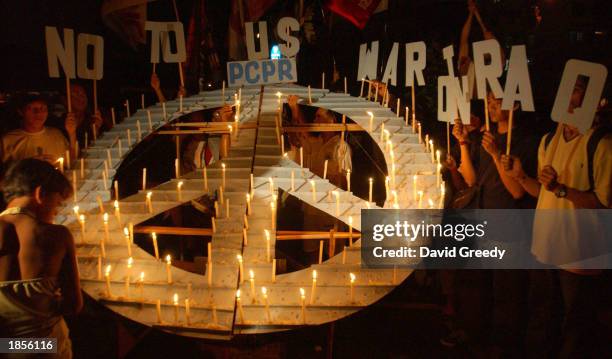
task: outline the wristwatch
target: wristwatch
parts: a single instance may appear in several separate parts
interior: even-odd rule
[[[558,198],[565,198],[567,195],[567,187],[565,186],[566,185],[560,184],[557,188],[554,194]]]

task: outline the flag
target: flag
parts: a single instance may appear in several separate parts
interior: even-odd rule
[[[146,35],[144,27],[147,17],[147,2],[150,0],[105,0],[101,7],[101,16],[104,24],[112,30],[124,41],[131,47],[135,49],[138,45],[146,43]]]
[[[343,17],[360,29],[363,29],[371,16],[377,8],[381,0],[329,0],[326,5],[329,10]]]

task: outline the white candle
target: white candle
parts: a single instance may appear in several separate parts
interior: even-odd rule
[[[342,254],[342,263],[343,265],[346,264],[346,260],[347,246],[344,246],[344,248]]]
[[[327,158],[324,162],[324,166],[323,179],[327,179],[327,170],[328,166],[328,162]]]
[[[322,240],[320,240],[319,251],[318,260],[318,264],[321,264],[323,259],[324,241]]]
[[[304,147],[300,147],[299,151],[300,153],[300,167],[302,167],[303,169],[304,165],[303,148]]]
[[[174,314],[174,320],[175,324],[178,324],[178,312],[179,298],[177,293],[176,292],[173,296]]]
[[[365,112],[368,114],[370,118],[369,119],[369,132],[372,132],[373,130],[373,122],[374,116],[372,112],[370,111]]]
[[[272,262],[272,283],[275,283],[276,279],[276,259],[273,259]]]
[[[149,110],[147,110],[147,117],[149,129],[149,132],[152,132],[153,130],[152,120],[151,115],[151,111]]]
[[[158,323],[162,323],[161,310],[161,302],[158,298],[156,301],[156,307],[157,321]]]
[[[398,97],[397,101],[396,110],[396,117],[400,118],[400,100]]]
[[[252,211],[251,206],[250,196],[247,192],[246,196],[247,210],[247,214],[250,215],[251,215]]]
[[[107,213],[104,213],[103,216],[103,223],[105,235],[104,234],[104,238],[107,242],[109,239],[109,229],[108,222],[109,218]]]
[[[371,176],[369,179],[369,194],[368,198],[369,202],[372,202],[373,198],[373,179]]]
[[[317,271],[315,270],[313,270],[312,275],[312,286],[311,291],[310,304],[313,304],[314,302],[316,290],[317,276]]]
[[[276,207],[275,198],[271,203],[270,201],[271,217],[271,229],[274,230],[276,229]]]
[[[429,140],[431,156],[431,159],[432,163],[435,163],[435,154],[433,140]]]
[[[416,202],[418,189],[417,185],[417,174],[413,175],[413,198]]]
[[[118,139],[117,143],[118,145],[118,157],[121,158],[122,156],[123,151],[122,148],[122,143],[121,139]]]
[[[253,173],[250,173],[250,185],[251,197],[255,198],[254,197],[254,178]]]
[[[126,110],[126,114],[128,118],[131,117],[130,109],[129,100],[126,100],[125,103]]]
[[[159,260],[159,251],[158,247],[157,236],[155,232],[152,232],[151,235],[153,245],[154,249],[154,253],[156,260]]]
[[[212,261],[209,260],[207,263],[207,270],[206,268],[207,276],[207,282],[210,289],[212,286],[212,280],[213,266]]]
[[[209,188],[208,187],[208,179],[207,172],[207,168],[206,164],[203,168],[203,172],[204,186],[204,191],[207,192],[208,192]]]
[[[141,142],[142,138],[142,131],[141,127],[140,120],[138,120],[136,121],[137,129],[137,141],[140,142]]]
[[[364,83],[364,78],[361,79],[361,84],[360,93],[359,97],[363,97]]]
[[[316,202],[316,193],[315,182],[314,180],[310,180],[310,182],[312,190],[312,198],[313,202]]]
[[[165,259],[166,259],[166,265],[167,279],[167,283],[170,284],[172,283],[171,263],[171,256],[172,255],[168,254]]]
[[[270,249],[270,234],[269,230],[265,229],[264,231],[266,240],[266,259],[269,264],[271,258]]]
[[[119,191],[118,182],[116,179],[114,182],[114,187],[115,195],[114,193],[115,200],[119,200]]]
[[[131,276],[131,269],[133,265],[133,258],[131,257],[129,257],[127,261],[127,268],[126,275],[125,286],[126,298],[130,299],[129,298],[130,296],[129,291]]]
[[[152,196],[153,192],[152,191],[148,191],[146,194],[146,202],[148,209],[149,213],[153,213],[152,200]]]
[[[177,180],[180,176],[180,168],[179,159],[177,158],[176,157],[174,162],[175,172],[175,178],[177,178]]]
[[[325,72],[323,72],[322,75],[322,89],[325,89]]]
[[[146,167],[142,169],[142,189],[143,191],[146,190],[147,176],[147,171]]]
[[[356,279],[356,277],[354,273],[349,273],[350,285],[350,301],[351,303],[354,302],[354,283]]]
[[[302,323],[305,323],[305,292],[304,288],[299,288],[301,305],[301,313]]]
[[[111,110],[111,116],[113,128],[116,124],[116,117],[114,107],[112,107]]]
[[[269,184],[269,188],[271,196],[272,195],[274,195],[274,182],[272,177],[270,177],[268,178]]]
[[[347,191],[350,192],[351,192],[351,170],[349,169],[347,169],[346,173],[347,187]]]
[[[126,243],[127,249],[128,257],[131,257],[132,253],[131,254],[131,249],[130,232],[128,228],[129,227],[124,227],[123,232],[124,230],[124,235]]]
[[[418,136],[419,144],[422,144],[422,127],[419,121],[418,126]]]
[[[72,171],[72,179],[73,195],[73,199],[74,203],[76,203],[78,199],[77,186],[77,182],[76,171]]]
[[[348,217],[349,236],[349,244],[352,248],[353,242],[353,217],[351,216]]]
[[[85,173],[84,158],[81,158],[80,161],[80,176],[82,180],[85,176]]]
[[[112,297],[111,296],[110,277],[111,265],[107,265],[105,269],[105,274],[106,292],[106,297],[108,298]]]
[[[334,196],[336,200],[336,216],[339,216],[340,214],[340,200],[339,202],[340,195],[338,191],[336,190],[335,190],[331,192]]]
[[[226,208],[226,218],[229,218],[230,216],[230,198],[228,198],[225,200]]]
[[[244,272],[243,259],[242,255],[238,254],[237,257],[237,258],[239,265],[239,282],[242,283],[244,279]]]
[[[236,292],[236,299],[238,310],[240,321],[240,322],[244,323],[244,313],[241,301],[241,292],[239,288]]]
[[[59,163],[59,166],[58,166],[61,173],[64,173],[64,159],[65,158],[61,157],[56,161]]]
[[[181,95],[183,94],[179,95],[179,112],[183,112],[183,95]]]
[[[112,158],[110,149],[106,149],[107,153],[108,166],[112,167]]]
[[[225,163],[221,163],[222,171],[222,187],[225,188],[226,184],[226,165]]]
[[[81,228],[81,241],[84,242],[85,240],[85,215],[81,214],[80,216],[79,214],[79,220]]]
[[[128,148],[130,148],[132,144],[131,134],[131,130],[129,129],[127,129],[126,132],[126,136],[128,144]]]
[[[266,313],[267,321],[270,322],[271,320],[268,298],[267,289],[266,287],[262,287],[261,289],[264,302],[265,309]]]
[[[250,270],[249,271],[249,279],[250,283],[251,295],[253,302],[255,299],[255,290],[254,273],[252,269]]]
[[[211,217],[211,221],[212,233],[216,233],[216,222],[215,217]],[[215,203],[216,205],[216,202]]]
[[[185,299],[184,301],[185,307],[185,314],[186,324],[189,325],[190,325],[190,308],[189,299]]]
[[[418,191],[418,209],[422,209],[423,192],[424,191]]]
[[[177,184],[177,187],[178,201],[182,201],[182,187],[184,183],[183,181],[179,181]]]
[[[407,105],[405,108],[405,126],[408,126],[409,122],[409,108]]]
[[[291,190],[292,192],[295,191],[295,179],[294,170],[292,170],[291,173]]]
[[[312,103],[311,88],[309,84],[308,87],[308,101],[310,105]]]

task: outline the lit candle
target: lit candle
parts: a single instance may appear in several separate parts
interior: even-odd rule
[[[179,301],[179,297],[177,293],[176,292],[173,296],[174,314],[174,320],[175,324],[178,324],[178,311]]]
[[[252,212],[251,209],[251,205],[250,196],[247,192],[246,197],[247,209],[247,213],[249,216]]]
[[[161,310],[161,302],[158,298],[156,301],[156,309],[157,319],[157,323],[162,323]]]
[[[152,201],[152,197],[153,193],[152,191],[148,191],[146,194],[146,202],[148,209],[149,213],[153,213]]]
[[[311,291],[310,304],[313,304],[314,302],[316,290],[317,276],[317,272],[318,271],[314,270],[312,272],[312,286]]]
[[[328,166],[328,162],[327,158],[324,162],[324,166],[323,179],[327,179],[327,170]]]
[[[441,183],[440,188],[439,209],[440,207],[440,209],[444,208],[445,196],[445,184],[443,183]]]
[[[132,144],[131,135],[131,131],[132,130],[128,129],[126,131],[127,137],[126,135],[127,139],[128,148],[130,148]]]
[[[178,201],[182,201],[182,187],[184,183],[183,181],[179,181],[177,184],[177,187]]]
[[[159,260],[159,251],[158,247],[157,236],[155,232],[152,232],[151,235],[153,245],[154,249],[154,253],[156,260]]]
[[[325,74],[323,71],[322,76],[322,89],[325,89]]]
[[[111,110],[111,118],[113,126],[113,128],[116,124],[116,117],[114,107],[112,107]]]
[[[398,195],[396,190],[392,190],[392,195],[394,199],[394,204],[395,206],[399,206],[398,199]]]
[[[418,193],[417,184],[417,174],[413,175],[413,199],[416,200],[417,198],[417,191]]]
[[[431,156],[431,159],[432,163],[435,163],[435,156],[434,145],[433,140],[429,140]]]
[[[417,143],[422,144],[422,127],[420,123],[420,122],[416,125],[418,125],[418,138],[419,142]]]
[[[238,254],[237,257],[237,258],[239,265],[239,282],[242,283],[244,279],[244,272],[243,259],[242,255]]]
[[[352,248],[353,240],[353,217],[351,216],[348,217],[349,235],[349,244]]]
[[[249,271],[249,277],[251,293],[252,300],[255,301],[255,290],[254,273],[252,269],[250,270]]]
[[[121,226],[121,218],[120,211],[119,202],[120,201],[116,200],[113,202],[114,210],[114,214],[118,222],[119,226]],[[100,208],[103,209],[103,207]],[[100,202],[101,204],[101,201]]]
[[[373,122],[374,116],[372,112],[371,111],[367,111],[367,115],[368,114],[370,118],[369,119],[369,132],[372,132],[373,130]]]
[[[351,303],[354,302],[354,283],[356,278],[355,274],[351,272],[350,274],[349,272],[350,282],[350,301]]]
[[[97,261],[97,278],[98,280],[102,280],[102,257],[99,255],[98,254]]]
[[[80,176],[82,180],[85,176],[85,173],[84,158],[81,158],[80,161]]]
[[[311,88],[309,84],[308,87],[308,101],[310,105],[312,103]]]
[[[405,108],[405,126],[408,126],[409,122],[409,108],[407,105]]]
[[[363,97],[364,83],[364,78],[361,79],[361,84],[360,93],[359,97]]]
[[[373,198],[373,179],[371,176],[369,179],[369,192],[368,201],[371,202],[372,202]]]
[[[275,204],[276,199],[274,199],[271,203],[270,201],[271,219],[271,229],[274,230],[276,229],[276,202]]]
[[[79,215],[79,219],[81,230],[81,239],[83,243],[85,240],[85,216],[86,215],[83,214]]]
[[[111,265],[107,265],[105,269],[105,274],[106,292],[106,297],[108,298],[112,297],[111,296],[110,277]]]
[[[129,289],[131,277],[131,269],[133,265],[133,258],[131,257],[129,257],[127,261],[127,268],[126,275],[125,286],[126,298],[128,298],[128,300],[130,296],[129,292]]]
[[[171,284],[172,282],[171,263],[171,256],[169,253],[166,257],[166,264],[167,280],[168,284]]]
[[[183,94],[179,95],[179,112],[183,112],[183,95],[181,95]]]
[[[138,120],[136,121],[137,129],[137,140],[139,143],[142,139],[142,130],[140,122],[140,120]]]
[[[271,320],[269,306],[268,298],[267,289],[266,287],[262,287],[261,289],[265,307],[267,320],[269,323]]]
[[[336,200],[336,216],[339,216],[340,214],[340,193],[336,190],[332,191],[332,192]]]
[[[236,300],[239,314],[240,320],[243,324],[244,322],[244,313],[241,301],[241,292],[239,288],[236,292]]]
[[[301,313],[302,323],[305,323],[305,292],[304,288],[299,288],[301,305]]]
[[[112,167],[112,159],[111,150],[109,149],[106,150],[107,154],[108,166],[111,167]]]
[[[125,102],[126,112],[127,116],[125,116],[129,118],[131,116],[130,111],[130,109],[129,100],[126,100]]]
[[[400,100],[398,97],[396,104],[397,102],[396,109],[396,117],[398,117],[399,119],[400,113]]]
[[[270,234],[269,230],[265,229],[264,231],[266,240],[266,257],[268,264],[270,261],[271,256],[270,251]]]
[[[441,155],[440,150],[437,150],[435,151],[436,155],[436,160],[438,165],[442,164],[441,163]]]
[[[344,248],[342,254],[342,263],[343,265],[346,264],[346,260],[347,246],[344,246]]]
[[[294,170],[292,170],[291,173],[291,191],[295,191],[295,177]]]
[[[313,202],[316,202],[316,193],[315,182],[314,180],[310,180],[311,187],[312,191],[312,198]]]
[[[211,217],[211,221],[212,233],[216,233],[216,222],[215,217]],[[217,206],[217,202],[215,202],[216,207]]]
[[[250,185],[251,197],[254,197],[254,178],[253,173],[250,173]]]
[[[225,163],[221,163],[222,171],[222,187],[225,188],[226,182],[226,165]]]
[[[61,173],[64,173],[64,159],[65,158],[61,157],[56,161],[59,163],[59,168]]]
[[[177,178],[177,180],[180,176],[180,168],[179,159],[177,158],[176,157],[174,162],[175,172],[175,178]]]
[[[272,262],[272,282],[275,283],[276,279],[276,259],[273,259]]]
[[[321,264],[323,259],[323,258],[324,241],[320,240],[319,251],[318,259],[318,263]]]

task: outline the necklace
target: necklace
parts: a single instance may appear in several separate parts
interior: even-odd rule
[[[31,211],[25,208],[19,207],[10,207],[0,213],[0,216],[9,215],[13,215],[22,214],[30,217],[36,220],[38,220],[38,219],[35,214]]]

